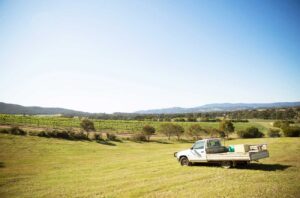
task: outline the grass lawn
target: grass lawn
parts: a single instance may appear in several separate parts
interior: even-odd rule
[[[166,144],[153,142],[149,143],[119,142],[108,145],[84,141],[70,141],[29,136],[23,137],[4,134],[0,134],[0,197],[136,197],[273,197],[300,197],[300,138],[269,138],[234,140],[226,142],[226,144],[249,143],[269,143],[270,158],[263,160],[259,163],[255,163],[244,169],[225,169],[215,166],[203,166],[181,167],[173,156],[173,152],[190,147],[192,144],[182,143],[174,143]]]

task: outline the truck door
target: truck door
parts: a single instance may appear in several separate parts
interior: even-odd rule
[[[190,161],[196,161],[194,162],[198,161],[200,162],[201,161],[206,161],[205,143],[205,142],[206,141],[197,141],[193,146],[191,150],[191,154],[192,154],[190,158]]]

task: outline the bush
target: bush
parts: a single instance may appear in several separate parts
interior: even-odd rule
[[[197,122],[197,119],[195,118],[190,117],[186,120],[189,122]]]
[[[44,131],[41,131],[37,133],[37,136],[42,137],[49,137],[48,133]]]
[[[260,138],[264,136],[265,135],[261,132],[260,132],[258,128],[254,127],[250,127],[244,130],[238,131],[237,134],[240,138]]]
[[[281,128],[281,129],[289,127],[290,124],[294,122],[289,121],[285,121],[283,120],[281,121],[276,121],[273,123],[273,127]]]
[[[0,129],[0,133],[8,134],[9,133],[9,129]]]
[[[142,134],[144,134],[147,138],[148,142],[150,139],[151,135],[154,135],[156,130],[155,129],[155,128],[149,125],[145,125],[142,130]]]
[[[86,119],[85,119],[81,121],[80,126],[83,127],[81,128],[87,132],[94,131],[95,131],[94,123],[90,120]]]
[[[87,136],[82,132],[75,132],[71,130],[65,130],[61,131],[57,130],[50,130],[48,131],[42,131],[37,134],[37,136],[41,137],[56,138],[71,140],[88,140]]]
[[[172,135],[176,135],[179,141],[180,136],[184,133],[184,129],[181,125],[170,123],[165,123],[160,125],[159,132],[167,136],[169,140]]]
[[[132,135],[132,140],[135,141],[147,141],[147,139],[145,135],[143,134],[136,134]]]
[[[69,135],[68,131],[57,131],[57,135],[56,133],[57,137],[57,138],[66,139],[72,139],[72,136],[70,136],[71,132]]]
[[[284,136],[289,137],[300,137],[300,127],[292,126],[284,128],[283,129]]]
[[[269,129],[268,134],[269,137],[280,137],[281,135],[280,134],[280,130],[276,129]]]
[[[224,132],[226,137],[228,138],[230,133],[233,133],[235,128],[233,124],[230,120],[222,120],[219,124],[219,130],[223,131]]]
[[[27,132],[23,130],[16,126],[15,126],[13,127],[12,127],[8,129],[2,129],[1,128],[0,133],[3,133],[15,135],[26,135],[27,133]]]
[[[201,138],[201,137],[199,136],[208,134],[208,131],[203,128],[198,124],[194,124],[190,126],[186,132],[186,134],[192,137],[196,140],[197,140]]]
[[[226,135],[224,131],[222,131],[218,130],[219,137],[224,138],[225,138]]]
[[[174,118],[173,121],[176,122],[185,122],[186,121],[185,118]]]
[[[215,128],[208,127],[207,129],[206,127],[207,132],[209,133],[211,137],[219,137],[224,138],[226,134],[225,133],[224,131],[219,130]]]
[[[72,132],[72,136],[74,140],[88,140],[88,139],[85,133],[84,133],[80,131],[81,132]]]
[[[97,140],[103,140],[102,135],[98,133],[95,133],[94,137],[96,141]]]
[[[107,133],[107,139],[111,141],[117,141],[118,140],[116,135],[112,133]]]
[[[250,122],[246,119],[232,119],[231,122],[244,122],[242,123],[246,122]]]

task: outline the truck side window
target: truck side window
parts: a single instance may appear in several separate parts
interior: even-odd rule
[[[198,141],[200,142],[196,142],[193,147],[193,149],[204,149],[204,141]]]
[[[208,140],[207,146],[208,148],[213,147],[217,147],[221,146],[220,142],[217,140],[210,140],[209,142]]]

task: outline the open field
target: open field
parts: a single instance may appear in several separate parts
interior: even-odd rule
[[[149,143],[121,142],[115,142],[109,146],[94,142],[82,141],[73,141],[27,136],[22,137],[4,134],[0,134],[0,179],[0,197],[201,197],[300,197],[300,138],[269,138],[234,140],[226,142],[226,144],[249,143],[269,143],[270,157],[258,163],[254,163],[247,168],[224,169],[216,166],[204,166],[182,167],[177,162],[173,156],[173,152],[190,147],[191,143],[179,143],[171,142],[167,144],[153,142]]]
[[[80,128],[80,119],[78,118],[48,117],[50,116],[40,117],[42,116],[32,116],[10,115],[0,114],[0,125],[8,125],[6,124],[15,125],[25,126],[40,127],[69,127]],[[145,121],[123,120],[104,120],[94,119],[93,121],[97,130],[107,130],[112,131],[118,133],[132,133],[141,132],[143,125],[150,125],[157,128],[162,124],[167,122],[149,121]],[[255,126],[261,131],[265,133],[267,132],[268,128],[272,127],[271,123],[274,121],[270,120],[250,120],[249,122],[239,123],[234,123],[235,130],[241,130],[251,126]],[[196,122],[197,124],[199,124],[204,127],[209,127],[218,128],[220,123],[216,122]],[[190,126],[195,123],[195,122],[175,122],[181,125],[186,129]]]

